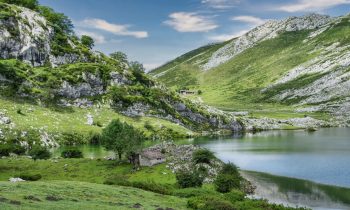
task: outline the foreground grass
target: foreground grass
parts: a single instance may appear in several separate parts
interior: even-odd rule
[[[69,159],[47,160],[40,160],[34,161],[30,159],[24,158],[13,159],[9,158],[10,159],[0,159],[0,181],[6,181],[12,177],[18,177],[21,173],[28,174],[42,174],[42,181],[62,180],[67,181],[79,181],[103,184],[107,178],[118,176],[122,176],[132,181],[156,181],[159,183],[176,184],[175,175],[170,170],[166,168],[164,164],[153,167],[145,168],[137,172],[132,173],[132,165],[125,163],[117,163],[116,161],[81,159]]]
[[[217,205],[214,203],[226,204],[237,210],[293,210],[291,208],[270,204],[263,200],[253,200],[243,197],[244,193],[238,190],[236,190],[227,195],[216,192],[212,184],[206,184],[199,188],[191,188],[181,189],[176,183],[175,175],[163,164],[152,167],[145,167],[134,173],[130,164],[104,160],[78,159],[59,159],[34,161],[23,157],[24,158],[12,158],[0,159],[0,209],[105,209],[132,209],[136,208],[145,209],[169,210],[172,209],[188,209],[190,203],[203,206],[199,209],[212,210],[212,207],[205,208],[206,205]],[[21,174],[39,174],[43,177],[39,182],[9,183],[7,180],[11,177],[17,177]],[[228,209],[221,206],[217,209]]]
[[[186,209],[186,199],[184,199],[172,196],[161,195],[133,188],[118,186],[111,186],[84,182],[60,181],[51,181],[49,182],[36,182],[16,183],[0,182],[0,209],[6,210],[15,209],[31,210],[42,209],[117,209],[132,209],[136,208],[145,209]]]

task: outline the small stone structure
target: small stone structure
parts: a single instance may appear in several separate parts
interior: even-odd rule
[[[157,148],[150,148],[143,150],[139,155],[139,160],[140,166],[152,166],[163,163],[166,161],[166,158],[164,154],[162,154],[161,149]]]

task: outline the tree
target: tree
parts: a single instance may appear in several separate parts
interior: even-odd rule
[[[37,0],[0,0],[0,2],[11,4],[13,4],[24,7],[34,10],[37,9],[37,8],[39,4]]]
[[[52,8],[44,6],[39,6],[39,10],[41,15],[45,17],[51,24],[53,27],[56,33],[58,33],[62,36],[66,35],[66,34],[70,35],[74,34],[73,28],[74,28],[72,21],[66,16],[62,13],[58,13],[53,10]]]
[[[94,47],[94,41],[91,37],[86,35],[82,35],[81,39],[81,43],[88,48],[91,49]]]
[[[128,63],[128,59],[126,54],[122,52],[119,51],[117,52],[112,53],[111,52],[110,57],[116,60],[120,63],[124,64]]]
[[[140,64],[142,63],[135,61],[130,62],[130,66],[129,64],[131,70],[135,72],[145,73],[143,72],[145,72],[145,68],[144,68],[143,64]]]
[[[126,123],[122,123],[118,118],[118,120],[114,120],[102,131],[102,135],[101,140],[102,140],[102,144],[106,149],[115,151],[121,161],[123,154],[127,154],[130,160],[135,160],[135,158],[138,154],[142,148],[144,137],[143,133],[139,131],[132,126]],[[133,161],[134,166],[137,163]]]

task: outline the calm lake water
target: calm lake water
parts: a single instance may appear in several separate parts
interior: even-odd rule
[[[350,209],[350,129],[346,128],[332,128],[328,129],[322,129],[316,132],[296,131],[270,131],[253,134],[238,135],[233,137],[203,138],[197,139],[193,142],[209,149],[215,153],[217,157],[226,162],[233,162],[243,170],[259,172],[266,172],[260,173],[245,172],[247,177],[258,186],[256,197],[266,198],[274,202],[294,205],[309,206],[315,209]]]
[[[257,188],[254,197],[267,199],[272,202],[286,204],[292,206],[307,206],[317,210],[334,209],[350,209],[350,128],[331,128],[329,129],[321,129],[315,132],[297,131],[270,131],[253,134],[238,135],[226,137],[200,138],[180,141],[180,143],[187,144],[191,143],[200,145],[213,151],[217,157],[226,162],[232,162],[239,166],[243,171],[245,177],[251,181]],[[98,146],[83,146],[79,148],[83,151],[85,158],[100,158],[114,156],[113,152],[109,152]],[[54,156],[60,156],[61,151],[65,148],[61,148],[54,151]]]

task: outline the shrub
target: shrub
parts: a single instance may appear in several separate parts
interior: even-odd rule
[[[72,146],[79,145],[87,143],[86,140],[86,138],[81,134],[74,132],[69,132],[65,133],[62,133],[61,136],[60,140],[59,140],[61,144],[68,146]]]
[[[173,191],[173,195],[178,197],[185,198],[196,197],[209,195],[213,195],[213,196],[218,194],[218,192],[212,190],[200,188],[185,188],[181,189],[177,189]]]
[[[215,187],[217,191],[223,193],[227,193],[231,191],[231,190],[235,188],[238,189],[240,188],[240,181],[241,181],[239,177],[229,174],[219,174],[215,180],[214,183]]]
[[[191,208],[197,210],[235,210],[233,204],[218,196],[202,196],[198,197],[194,197],[189,199],[187,205],[188,208]]]
[[[146,130],[154,131],[154,128],[149,121],[146,121],[144,125],[144,128],[148,129]]]
[[[1,144],[0,147],[0,156],[9,156],[11,152],[12,153],[19,155],[23,155],[26,151],[25,148],[17,144],[13,143],[14,144],[6,143],[5,144]]]
[[[108,178],[104,183],[104,184],[111,185],[115,185],[132,187],[141,189],[161,194],[170,195],[172,192],[172,187],[168,185],[164,185],[157,183],[153,181],[139,182],[131,182],[127,180],[127,177],[123,176],[115,176]]]
[[[101,143],[101,134],[99,133],[95,133],[93,132],[89,134],[89,143],[93,145],[100,145]]]
[[[49,159],[51,157],[51,153],[50,152],[46,147],[39,146],[35,146],[29,151],[29,155],[35,160],[40,159]]]
[[[17,144],[13,144],[15,145],[10,145],[11,150],[11,154],[12,153],[19,155],[24,155],[26,151],[27,150],[23,147]]]
[[[225,199],[231,202],[232,203],[234,203],[238,201],[243,201],[245,197],[245,193],[241,191],[237,190],[232,190],[228,193],[224,194]]]
[[[21,173],[18,177],[24,180],[29,181],[37,181],[41,179],[43,177],[39,174],[31,174]]]
[[[80,149],[73,148],[72,149],[68,149],[63,151],[62,150],[61,157],[66,158],[83,158],[83,154],[82,151],[78,150]]]
[[[215,159],[215,155],[210,151],[206,149],[200,149],[196,151],[193,154],[193,155],[192,159],[195,164],[202,163],[210,164],[211,160]]]
[[[99,127],[103,127],[103,124],[99,121],[95,121],[94,120],[93,125]]]
[[[0,147],[0,156],[9,156],[9,155],[12,151],[12,149],[10,145],[8,144],[1,144]]]
[[[224,164],[220,172],[220,173],[225,174],[229,174],[237,176],[240,176],[239,171],[237,166],[232,163],[226,163],[228,164]]]
[[[177,182],[181,188],[197,187],[201,187],[203,183],[204,179],[197,171],[187,171],[183,170],[176,173],[176,176]]]

